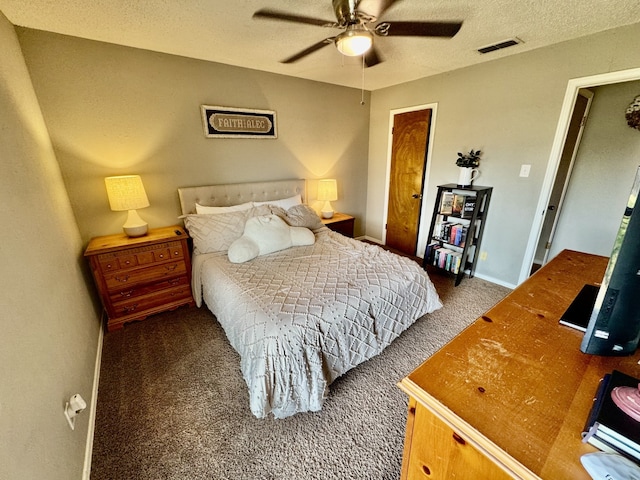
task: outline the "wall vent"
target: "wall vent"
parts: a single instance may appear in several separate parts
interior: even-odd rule
[[[514,38],[502,41],[495,44],[484,47],[477,49],[478,53],[484,54],[498,50],[510,47],[524,42],[516,37]]]

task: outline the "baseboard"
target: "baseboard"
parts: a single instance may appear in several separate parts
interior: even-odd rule
[[[95,429],[96,412],[97,404],[99,380],[100,374],[102,351],[104,334],[102,326],[98,337],[96,359],[94,369],[94,377],[92,389],[92,396],[88,430],[87,435],[83,473],[83,480],[88,480],[90,479],[93,444]],[[103,319],[101,317],[101,325],[104,325]]]
[[[379,239],[378,239],[371,237],[364,235],[366,236],[357,237],[358,240],[365,240],[381,245],[383,245],[383,242]]]
[[[511,284],[495,278],[481,274],[478,274],[477,271],[474,275],[474,276],[494,284],[502,286],[511,289],[515,289],[517,285]]]

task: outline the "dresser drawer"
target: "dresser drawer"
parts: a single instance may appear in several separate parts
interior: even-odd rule
[[[181,276],[168,279],[150,284],[132,285],[117,291],[110,292],[109,296],[111,301],[114,305],[120,302],[128,301],[130,299],[150,294],[162,290],[166,290],[177,286],[190,285],[189,280],[186,275]]]
[[[163,288],[144,295],[128,298],[121,301],[113,301],[113,309],[116,317],[139,313],[145,316],[149,310],[162,305],[166,305],[181,300],[185,300],[189,301],[191,298],[191,288],[187,281],[182,284]]]
[[[105,275],[105,282],[109,291],[125,289],[127,285],[135,285],[143,283],[148,283],[172,277],[186,274],[186,264],[182,261],[171,261],[173,262],[164,263],[143,268],[124,270]]]
[[[184,253],[181,242],[178,241],[174,242],[167,242],[160,244],[151,246],[134,248],[129,250],[98,255],[98,262],[102,271],[107,272],[147,265],[172,259],[179,259],[184,257]]]

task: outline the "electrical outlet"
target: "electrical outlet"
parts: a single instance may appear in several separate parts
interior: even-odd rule
[[[479,260],[481,261],[485,261],[486,260],[488,255],[486,251],[481,251],[483,252],[480,252]]]
[[[522,177],[528,177],[530,173],[531,165],[529,164],[522,164],[521,167],[519,176]]]

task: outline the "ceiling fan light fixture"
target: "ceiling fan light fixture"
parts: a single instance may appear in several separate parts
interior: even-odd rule
[[[339,35],[336,39],[336,46],[340,53],[347,56],[359,56],[367,52],[372,47],[373,41],[373,35],[366,29],[358,25],[349,25],[346,31]]]

